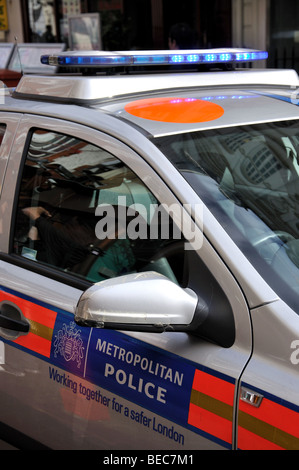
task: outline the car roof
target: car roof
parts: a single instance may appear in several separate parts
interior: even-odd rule
[[[177,94],[167,92],[148,95],[143,99],[139,97],[116,103],[103,105],[101,109],[112,114],[116,117],[127,121],[142,129],[154,137],[191,132],[199,130],[211,129],[276,121],[298,119],[299,115],[298,107],[292,104],[291,93],[281,93],[281,89],[252,87],[243,88],[239,87],[228,88],[217,87],[212,88],[195,89],[191,91],[182,90]],[[159,105],[163,110],[159,113]]]
[[[4,100],[11,109],[41,110],[37,103],[43,103],[43,114],[60,112],[66,116],[68,112],[61,105],[79,106],[91,111],[102,112],[132,125],[153,136],[160,136],[218,127],[226,127],[238,125],[298,118],[297,95],[299,80],[297,73],[292,70],[248,69],[238,69],[231,71],[187,72],[175,69],[170,73],[145,73],[88,76],[68,75],[42,76],[24,75],[12,94],[13,100]],[[213,50],[203,57],[225,57],[230,54]],[[95,56],[106,61],[114,54],[103,53]],[[64,60],[70,57],[66,54],[54,61],[53,65],[57,66],[57,60]],[[71,60],[76,59],[75,64],[82,57],[72,53]],[[139,51],[137,55],[139,61],[146,54]],[[167,53],[159,51],[159,57],[165,58]],[[83,58],[85,64],[89,57],[87,53]],[[125,60],[132,55],[124,52]],[[247,53],[242,52],[241,56],[247,57]],[[239,58],[240,52],[233,52]],[[117,60],[123,56],[117,53]],[[81,120],[86,113],[80,113]],[[53,62],[52,56],[47,60]],[[170,55],[171,59],[178,56]]]

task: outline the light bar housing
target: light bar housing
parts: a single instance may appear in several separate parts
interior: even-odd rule
[[[41,64],[48,65],[66,67],[91,67],[95,68],[108,67],[116,67],[166,65],[175,65],[228,64],[252,62],[260,60],[266,60],[268,57],[268,53],[264,51],[248,49],[201,49],[199,50],[155,51],[116,51],[112,52],[100,51],[95,51],[67,52],[56,55],[45,55],[41,56]]]
[[[177,94],[179,90],[186,90],[198,87],[216,87],[231,86],[235,88],[241,85],[246,87],[257,86],[290,87],[294,90],[299,87],[298,75],[294,70],[284,69],[240,69],[235,71],[196,73],[186,73],[140,74],[137,81],[136,76],[129,74],[115,74],[107,76],[85,76],[64,74],[47,76],[24,75],[14,91],[14,97],[37,99],[64,102],[94,103],[114,97],[121,97],[150,92],[169,92]]]

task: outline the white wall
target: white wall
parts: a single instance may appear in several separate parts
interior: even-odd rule
[[[250,48],[263,50],[267,50],[267,0],[232,0],[232,18],[233,46],[235,47]],[[265,63],[258,63],[257,66],[265,65]]]
[[[15,38],[16,36],[19,43],[24,42],[23,27],[22,22],[22,15],[20,3],[20,0],[7,0],[7,7],[8,17],[9,31],[5,33],[5,42],[15,42]]]

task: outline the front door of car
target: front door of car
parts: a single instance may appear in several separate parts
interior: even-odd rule
[[[5,230],[0,263],[1,288],[0,295],[0,340],[2,355],[0,389],[2,430],[14,430],[29,437],[31,443],[59,449],[198,449],[233,448],[235,444],[235,417],[240,375],[250,355],[251,335],[249,316],[245,300],[233,277],[206,240],[193,249],[163,209],[180,205],[174,194],[153,169],[133,150],[117,140],[92,129],[72,123],[63,124],[58,119],[23,117],[7,170],[1,198]],[[79,317],[80,303],[86,294],[89,302],[99,295],[98,287],[106,284],[105,305],[120,305],[119,315],[134,306],[138,320],[133,332],[101,328],[97,313],[95,319]],[[181,329],[175,317],[182,318],[186,304],[190,320],[199,303],[203,298],[202,305],[211,301],[215,312],[206,339]],[[170,316],[176,326],[162,333],[155,323],[147,332],[143,318],[159,310],[157,318]],[[220,329],[217,318],[226,310],[233,328],[228,334]],[[151,276],[155,282],[132,286],[126,283],[132,274],[143,280]],[[150,231],[156,208],[164,207],[156,221],[154,233]],[[109,283],[112,279],[115,284],[109,295]],[[184,221],[190,217],[184,210]],[[96,296],[89,294],[94,287]]]

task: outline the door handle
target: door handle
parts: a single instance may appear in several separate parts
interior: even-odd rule
[[[18,332],[27,333],[29,332],[30,326],[29,321],[24,318],[22,313],[17,306],[9,302],[4,301],[0,303],[0,327]]]
[[[29,331],[29,327],[30,327],[28,322],[24,320],[19,320],[10,318],[0,313],[0,327],[8,329],[15,331],[28,333]]]

